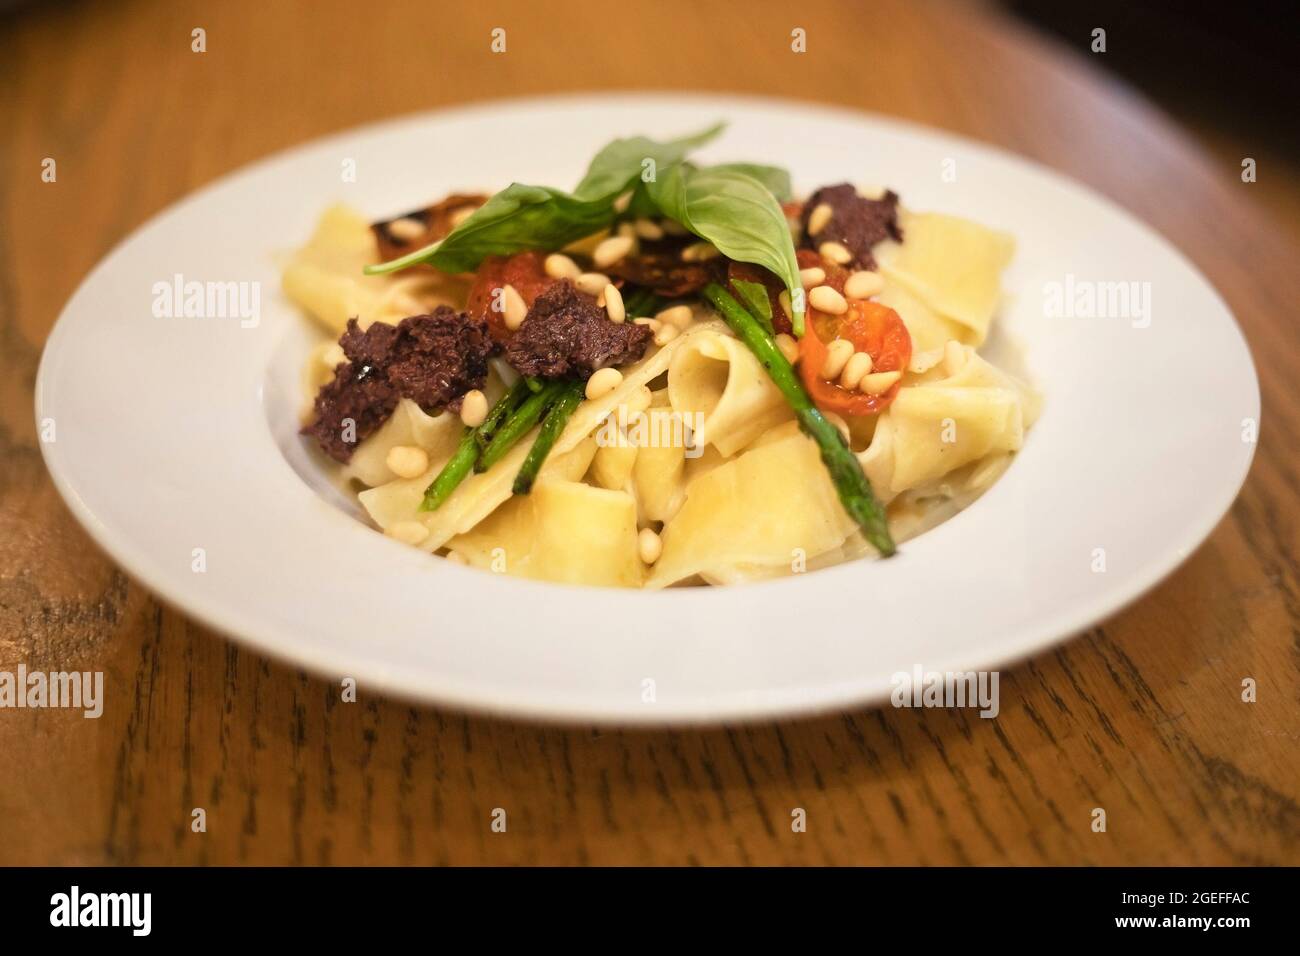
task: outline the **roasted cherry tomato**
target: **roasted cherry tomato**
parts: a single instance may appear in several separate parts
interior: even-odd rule
[[[492,309],[494,291],[508,284],[517,290],[527,306],[531,307],[537,296],[557,281],[546,275],[544,267],[545,253],[538,251],[524,251],[508,257],[490,256],[485,258],[477,271],[467,302],[467,310],[470,315],[486,317],[492,337],[497,342],[506,342],[513,333],[506,328],[503,313]]]
[[[873,414],[884,410],[898,394],[900,382],[878,396],[850,389],[820,377],[828,351],[827,344],[838,337],[852,342],[856,351],[863,351],[871,356],[873,372],[905,370],[910,361],[912,348],[910,336],[903,322],[895,311],[880,303],[866,300],[850,300],[848,312],[836,317],[809,308],[805,334],[800,340],[800,371],[802,379],[813,400],[819,408],[848,416]]]
[[[825,274],[825,278],[821,284],[826,284],[842,293],[847,279],[850,273],[844,267],[822,258],[816,250],[801,248],[795,251],[798,265],[801,270],[814,267],[821,268]]]

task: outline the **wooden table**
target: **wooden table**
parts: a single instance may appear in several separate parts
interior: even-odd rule
[[[1231,163],[1215,165],[1145,102],[1092,69],[1084,37],[1073,51],[1050,47],[986,9],[907,2],[864,4],[605,4],[599,19],[578,3],[138,2],[47,4],[3,26],[0,129],[0,668],[104,670],[109,704],[99,721],[64,711],[0,710],[0,863],[592,863],[607,864],[954,863],[1245,864],[1300,862],[1300,614],[1295,493],[1300,417],[1294,307],[1300,299],[1296,245]],[[1153,593],[1108,623],[1003,675],[1001,718],[983,721],[966,712],[871,710],[775,725],[668,732],[559,729],[463,716],[374,698],[341,704],[337,686],[256,656],[161,606],[96,550],[57,497],[39,455],[30,399],[41,346],[63,302],[101,256],[149,216],[215,177],[287,145],[377,118],[472,100],[550,91],[659,87],[791,95],[903,116],[1005,146],[1069,173],[1125,205],[1180,245],[1225,295],[1247,333],[1260,369],[1265,411],[1261,446],[1245,491],[1207,544]],[[490,53],[490,30],[507,28],[507,54]],[[807,29],[808,53],[790,53],[792,28]],[[1241,702],[1242,678],[1258,681],[1258,703]],[[191,53],[192,28],[207,29],[207,53]],[[42,158],[57,158],[57,183],[41,182]],[[807,833],[790,832],[794,807],[807,810]],[[508,809],[508,832],[490,830],[495,807]],[[193,807],[206,809],[207,832],[190,831]],[[1094,807],[1108,811],[1107,832],[1091,832]]]

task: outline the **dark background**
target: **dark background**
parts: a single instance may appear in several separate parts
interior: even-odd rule
[[[1300,124],[1296,120],[1300,94],[1300,71],[1297,67],[1300,31],[1300,4],[1277,2],[1208,3],[1197,0],[1058,2],[1051,0],[1006,0],[1001,5],[1008,13],[1072,46],[1088,49],[1094,27],[1107,29],[1107,52],[1095,56],[1095,63],[1142,90],[1199,135],[1233,142],[1293,163],[1300,157]]]

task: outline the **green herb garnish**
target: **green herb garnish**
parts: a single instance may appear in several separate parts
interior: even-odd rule
[[[731,259],[763,266],[773,273],[786,285],[795,306],[792,325],[796,335],[803,335],[804,313],[801,304],[799,269],[787,220],[774,195],[760,180],[734,167],[697,168],[683,162],[664,172],[656,182],[647,184],[647,193],[662,212],[702,238],[710,242]]]
[[[739,294],[751,313],[760,320],[768,334],[774,334],[772,309],[767,287],[761,283],[742,279],[732,279],[731,284]]]
[[[472,271],[489,255],[509,255],[525,249],[554,250],[609,227],[616,217],[615,200],[649,175],[658,175],[660,170],[680,163],[688,151],[716,137],[723,127],[719,124],[704,131],[663,143],[643,137],[616,140],[599,151],[572,195],[555,188],[514,183],[495,195],[441,240],[389,262],[365,267],[365,274],[384,274],[425,262],[449,273]]]
[[[527,249],[555,250],[610,227],[620,216],[616,200],[631,191],[625,217],[662,215],[674,220],[734,260],[762,266],[775,274],[790,291],[793,303],[800,303],[797,259],[781,204],[791,193],[789,174],[780,168],[753,163],[735,163],[699,168],[684,161],[690,151],[714,139],[723,130],[721,124],[675,140],[657,141],[641,136],[615,140],[598,152],[574,192],[516,183],[499,192],[441,240],[392,261],[365,267],[366,274],[390,273],[424,262],[450,273],[472,271],[489,255],[509,255]],[[791,319],[796,335],[803,334],[804,312],[800,308]]]

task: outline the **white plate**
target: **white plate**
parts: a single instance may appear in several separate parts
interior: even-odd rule
[[[349,132],[284,153],[223,179],[155,218],[105,258],[71,299],[48,340],[37,385],[37,421],[53,420],[55,440],[44,445],[47,464],[74,514],[110,556],[164,599],[258,650],[331,677],[356,677],[362,693],[389,693],[450,706],[543,718],[643,724],[772,717],[881,701],[898,671],[989,669],[1041,650],[1112,613],[1167,575],[1205,538],[1235,498],[1253,455],[1241,422],[1259,417],[1258,387],[1248,350],[1228,308],[1201,275],[1166,241],[1107,200],[1041,167],[972,142],[876,117],[778,100],[614,95],[521,100],[425,115]],[[1009,472],[971,509],[908,544],[889,562],[858,562],[757,586],[645,593],[541,584],[458,567],[388,540],[348,515],[296,435],[299,368],[314,334],[280,293],[275,255],[304,241],[324,206],[341,198],[373,216],[399,213],[455,189],[497,189],[512,179],[572,186],[594,150],[616,134],[679,134],[723,118],[731,125],[701,157],[785,164],[801,193],[826,182],[888,183],[915,209],[953,212],[1010,231],[1018,240],[1000,338],[1016,342],[1046,399],[1044,413]],[[261,282],[261,321],[252,329],[233,319],[154,319],[152,286],[177,274],[189,279]],[[1153,321],[1045,317],[1044,283],[1077,280],[1149,282]],[[202,548],[207,571],[195,572],[194,549]],[[356,183],[340,175],[354,161]]]

